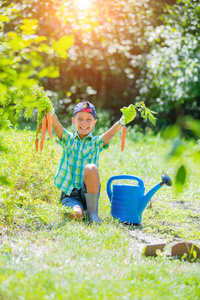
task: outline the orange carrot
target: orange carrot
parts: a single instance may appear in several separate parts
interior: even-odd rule
[[[49,134],[51,138],[53,137],[52,134],[52,118],[50,112],[47,112],[46,116],[47,118],[47,126]]]
[[[38,145],[39,139],[37,137],[35,140],[35,144],[36,152],[38,152]]]
[[[123,126],[121,136],[121,151],[123,151],[125,147],[125,142],[127,130],[127,127],[125,126]]]
[[[38,133],[41,131],[42,127],[42,122],[39,126]]]
[[[44,116],[42,122],[42,131],[40,144],[40,148],[41,152],[43,149],[46,132],[47,126],[47,120],[46,116]]]

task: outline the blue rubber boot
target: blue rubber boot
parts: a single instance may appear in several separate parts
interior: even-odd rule
[[[87,206],[87,211],[89,218],[92,223],[94,222],[101,223],[102,221],[98,216],[98,204],[99,194],[97,193],[85,193],[86,202]]]

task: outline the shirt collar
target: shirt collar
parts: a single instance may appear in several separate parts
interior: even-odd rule
[[[93,138],[93,134],[90,132],[87,136],[83,138],[83,140],[86,139],[92,139]],[[76,138],[80,140],[81,140],[79,136],[77,130],[74,134],[74,138]]]

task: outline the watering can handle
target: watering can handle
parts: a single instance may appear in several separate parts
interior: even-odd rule
[[[131,175],[117,175],[112,177],[108,180],[107,185],[107,193],[109,197],[110,201],[111,201],[112,192],[111,187],[111,183],[115,180],[123,179],[127,179],[136,180],[138,183],[139,187],[144,188],[144,184],[142,180],[143,179],[141,179],[138,177]]]

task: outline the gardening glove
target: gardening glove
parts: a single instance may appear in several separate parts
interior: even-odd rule
[[[136,110],[134,105],[132,104],[127,107],[124,107],[119,110],[123,113],[121,114],[123,114],[120,120],[119,121],[120,125],[123,126],[124,126],[134,120],[136,116]]]

